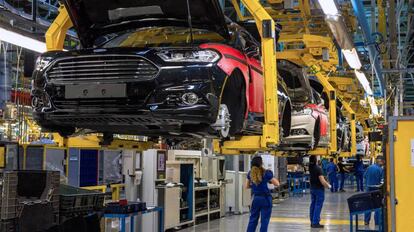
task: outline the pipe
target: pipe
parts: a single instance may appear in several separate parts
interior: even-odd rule
[[[380,93],[381,97],[383,97],[385,88],[384,79],[382,75],[382,73],[380,61],[380,57],[375,45],[373,39],[371,35],[372,34],[366,16],[364,8],[362,1],[358,0],[351,0],[355,14],[362,29],[364,38],[368,43],[367,49],[369,53],[370,60],[380,85]]]

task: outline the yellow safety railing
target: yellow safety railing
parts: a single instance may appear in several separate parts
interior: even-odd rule
[[[125,188],[125,184],[114,184],[110,185],[110,186],[112,194],[112,200],[114,201],[118,201],[120,198],[120,193],[121,189],[124,189]]]
[[[120,198],[121,189],[123,189],[125,188],[125,184],[112,184],[108,186],[111,192],[111,200],[114,201],[118,201]],[[100,185],[98,186],[93,186],[81,187],[84,189],[95,191],[100,191],[98,192],[106,193],[108,185]]]

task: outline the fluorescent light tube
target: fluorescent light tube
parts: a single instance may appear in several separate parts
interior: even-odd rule
[[[357,52],[355,48],[352,48],[352,50],[347,50],[343,49],[342,52],[347,62],[351,68],[356,69],[361,69],[362,65]]]
[[[0,41],[6,42],[12,44],[40,53],[43,53],[47,51],[46,47],[46,43],[42,42],[20,34],[7,30],[3,28],[0,28]]]
[[[371,110],[371,114],[374,116],[380,115],[379,114],[379,110],[377,104],[376,105],[375,100],[372,96],[368,96],[368,101],[370,105]]]
[[[321,7],[325,15],[337,15],[339,12],[334,0],[318,0],[319,4]]]
[[[373,94],[373,92],[370,86],[370,84],[364,73],[360,71],[356,70],[355,69],[355,74],[358,80],[364,89],[366,94],[370,96],[374,95]]]

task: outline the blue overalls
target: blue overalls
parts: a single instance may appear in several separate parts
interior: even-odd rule
[[[365,173],[365,176],[367,188],[367,192],[372,191],[378,190],[383,178],[383,170],[379,165],[375,164],[371,165],[371,167],[370,165]],[[365,216],[365,223],[369,224],[371,217],[371,213],[366,213]],[[380,214],[376,212],[375,213],[375,224],[378,225],[380,220]]]
[[[328,177],[331,185],[331,192],[337,192],[338,190],[338,184],[339,186],[337,175],[337,166],[332,162],[330,162],[327,168]]]
[[[356,181],[357,183],[357,191],[363,191],[363,180],[364,170],[364,166],[362,161],[356,161],[354,165]]]
[[[258,224],[259,216],[261,216],[261,223],[260,232],[268,232],[268,226],[270,221],[272,210],[272,197],[269,189],[267,185],[269,181],[273,178],[273,172],[269,170],[266,170],[263,176],[262,181],[259,185],[254,184],[251,180],[250,171],[247,176],[247,177],[251,182],[252,198],[252,202],[251,206],[249,223],[248,225],[247,232],[255,232]]]

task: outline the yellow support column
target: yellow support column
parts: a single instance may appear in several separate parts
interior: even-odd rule
[[[73,25],[66,9],[62,4],[59,8],[59,14],[50,26],[45,35],[46,44],[47,48],[47,51],[52,51],[63,50],[64,41],[67,33],[68,29],[72,27]]]
[[[278,108],[277,83],[276,49],[275,23],[273,19],[263,7],[259,1],[255,0],[242,0],[243,3],[254,18],[261,37],[262,53],[262,58],[264,73],[264,94],[265,102],[264,115],[265,123],[263,126],[263,134],[261,140],[261,145],[264,149],[270,145],[275,145],[279,144],[279,112]]]

